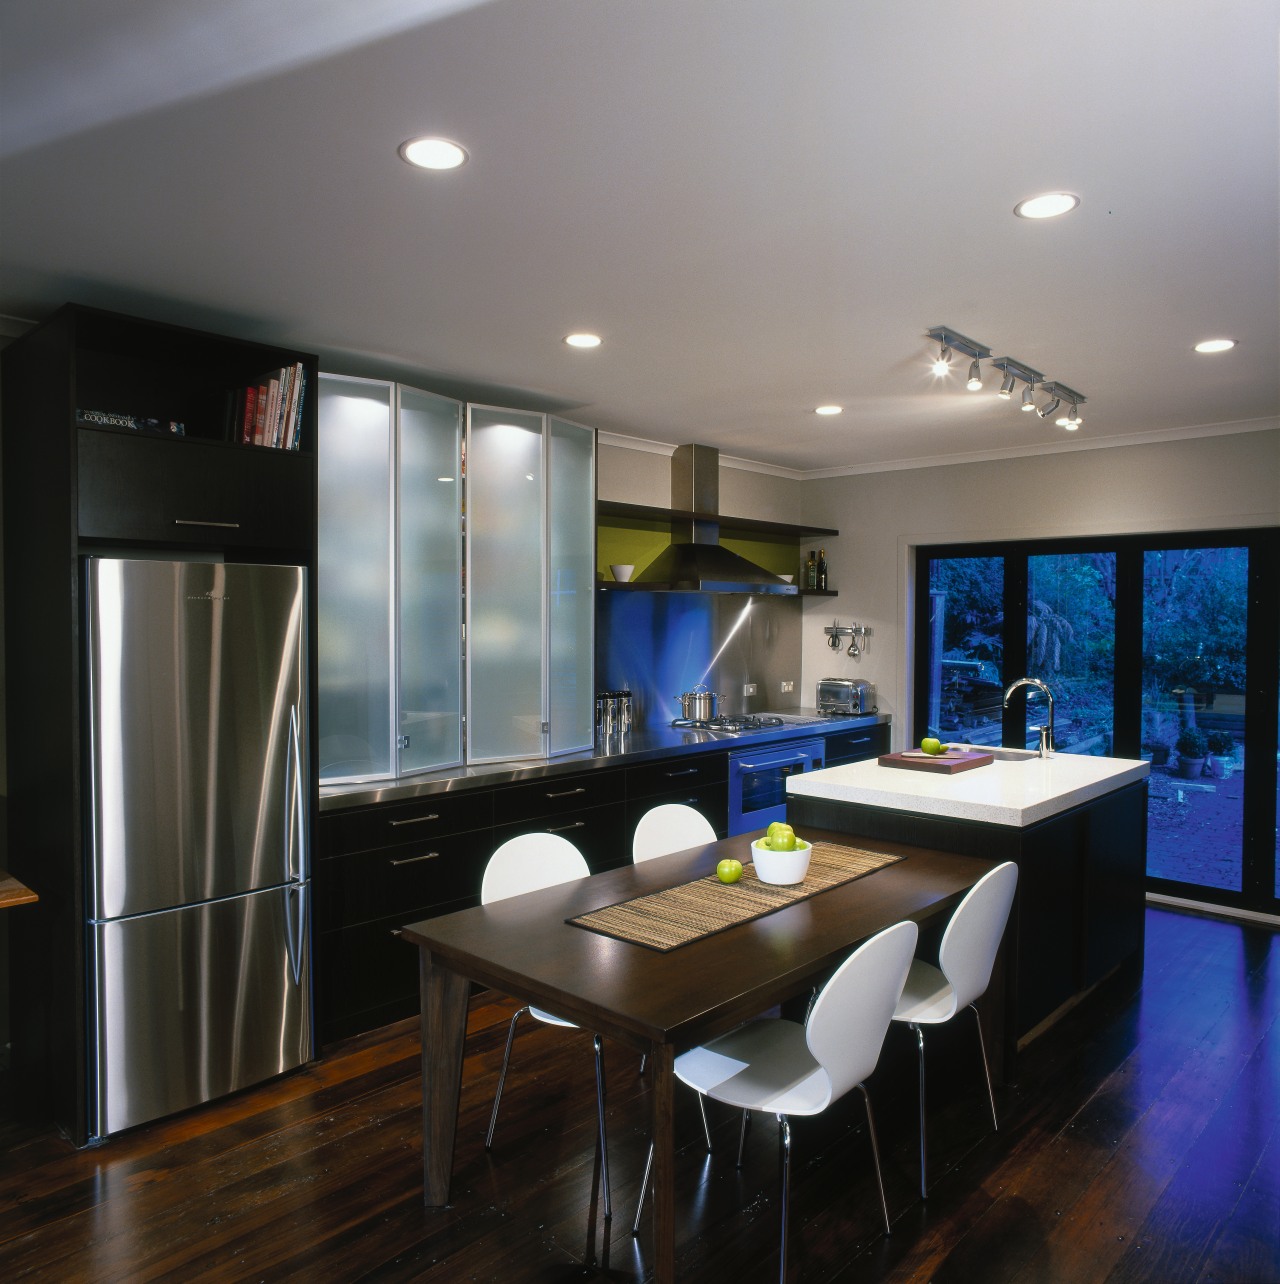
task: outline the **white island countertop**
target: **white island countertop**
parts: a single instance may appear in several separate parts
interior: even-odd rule
[[[1057,754],[1042,760],[1032,752],[994,749],[993,753],[1007,755],[990,764],[951,774],[880,765],[875,758],[788,777],[788,795],[1023,828],[1149,776],[1149,764],[1144,760]]]

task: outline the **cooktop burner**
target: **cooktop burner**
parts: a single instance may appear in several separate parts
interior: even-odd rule
[[[706,720],[679,719],[674,720],[671,725],[676,728],[729,732],[736,732],[760,730],[785,725],[781,717],[770,715],[720,715],[715,718]]]

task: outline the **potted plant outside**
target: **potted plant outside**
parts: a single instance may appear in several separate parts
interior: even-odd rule
[[[1179,755],[1178,772],[1183,779],[1198,779],[1203,773],[1205,762],[1208,753],[1208,742],[1204,732],[1193,726],[1182,729],[1175,746]]]
[[[1211,773],[1215,778],[1223,779],[1229,776],[1233,765],[1232,759],[1235,743],[1233,735],[1227,730],[1215,730],[1208,733],[1207,744],[1209,756],[1208,765]]]

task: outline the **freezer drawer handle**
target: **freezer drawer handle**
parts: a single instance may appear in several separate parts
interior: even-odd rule
[[[677,771],[669,771],[664,773],[668,778],[672,778],[684,776],[696,775],[700,774],[701,769],[697,767],[691,767],[686,769]]]
[[[434,813],[420,817],[398,820],[389,822],[389,827],[398,827],[409,825],[434,821],[440,819],[439,814]]]
[[[545,832],[552,833],[558,833],[585,827],[586,822],[582,821],[578,821],[567,825],[549,828]]]
[[[549,799],[553,799],[566,797],[570,797],[583,794],[587,792],[586,787],[578,787],[572,790],[556,792],[548,792],[545,796]]]
[[[393,859],[389,862],[392,867],[394,867],[427,861],[438,857],[440,853],[436,851],[426,853],[407,858]]]
[[[811,761],[810,755],[801,755],[771,761],[764,764],[755,764],[743,762],[737,764],[739,769],[746,772],[758,770],[762,767],[772,768]]]
[[[217,528],[236,530],[240,529],[240,523],[223,521],[186,519],[174,519],[174,525],[181,526],[213,527]]]

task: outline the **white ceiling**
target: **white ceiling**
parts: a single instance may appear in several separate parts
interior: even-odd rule
[[[412,373],[427,386],[559,412],[605,431],[662,442],[694,441],[801,475],[1274,427],[1280,410],[1280,7],[1272,0],[1076,0],[906,4],[896,0],[187,0],[6,0],[0,14],[0,314],[37,321],[68,299],[317,350],[330,370]],[[927,328],[945,324],[1086,394],[1083,428],[1074,436],[991,395],[964,392],[962,364],[944,385],[932,378]],[[449,175],[412,170],[396,156],[401,141],[426,132],[454,137],[471,151],[470,163]],[[1011,215],[1018,199],[1051,188],[1078,192],[1082,206],[1066,218],[1037,224]],[[584,354],[561,343],[571,329],[598,330],[605,346]],[[1222,334],[1241,342],[1223,357],[1194,354],[1195,341]],[[847,407],[834,419],[811,413],[824,401]]]

